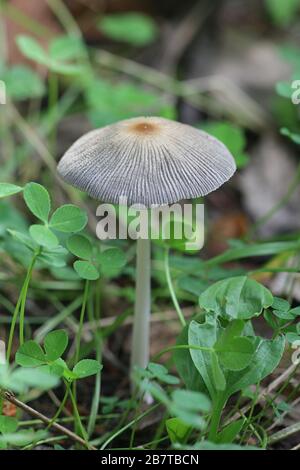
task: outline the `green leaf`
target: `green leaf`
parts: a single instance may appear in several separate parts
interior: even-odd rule
[[[300,3],[299,5],[299,0],[284,0],[286,1],[278,0],[265,0],[265,5],[268,12],[275,25],[282,26],[288,26],[295,19],[297,11],[299,11]]]
[[[194,391],[177,389],[172,393],[172,397],[173,403],[182,408],[186,410],[197,412],[200,411],[207,413],[211,410],[211,403],[209,399],[202,393],[196,392]]]
[[[300,145],[300,134],[298,133],[294,133],[290,131],[286,128],[285,127],[280,130],[280,132],[281,134],[288,137],[295,143],[299,145]]]
[[[191,427],[182,422],[179,418],[175,417],[174,418],[170,418],[166,420],[166,427],[168,435],[170,439],[173,444],[178,443],[184,443],[186,440],[191,430]]]
[[[7,93],[11,100],[15,101],[19,101],[28,99],[33,98],[38,98],[44,95],[45,89],[44,83],[40,76],[35,71],[28,67],[24,65],[17,65],[11,67],[4,72],[3,78],[6,84],[7,89]]]
[[[28,58],[38,63],[43,65],[47,65],[48,63],[47,59],[47,55],[44,50],[37,41],[33,38],[29,36],[23,35],[19,35],[16,39],[17,44],[22,53]]]
[[[217,391],[224,391],[226,388],[226,380],[223,372],[221,368],[219,363],[217,354],[213,352],[211,355],[211,365],[212,375],[214,382],[215,387]]]
[[[35,243],[33,239],[26,234],[25,233],[14,230],[7,229],[7,231],[14,239],[23,244],[28,248],[33,251],[36,249],[38,245]]]
[[[65,35],[66,36],[59,36],[54,38],[51,42],[49,48],[49,54],[51,58],[55,60],[64,62],[65,61],[69,61],[77,59],[82,59],[85,55],[85,48],[84,44],[81,39],[73,36],[69,36]]]
[[[48,191],[41,185],[37,183],[29,183],[25,186],[24,193],[24,197],[26,204],[29,209],[37,218],[46,223],[48,221],[51,205],[50,197]]]
[[[226,426],[225,427],[222,431],[218,433],[216,441],[218,443],[230,443],[234,441],[234,440],[240,432],[246,420],[242,418],[231,423]]]
[[[74,268],[77,274],[83,279],[92,281],[95,280],[99,279],[100,275],[97,269],[91,262],[78,260],[74,263]]]
[[[196,391],[207,392],[207,389],[200,374],[198,372],[192,360],[191,354],[189,349],[177,349],[173,351],[173,356],[176,368],[182,380],[188,389]],[[186,326],[177,338],[176,345],[188,345],[188,326]]]
[[[121,249],[117,248],[110,248],[102,252],[101,252],[98,258],[101,266],[101,271],[105,277],[113,276],[117,275],[120,271],[125,265],[127,260],[125,254]]]
[[[247,245],[243,247],[239,248],[233,248],[226,251],[222,254],[214,257],[205,262],[205,266],[209,267],[235,260],[245,258],[256,256],[268,256],[290,251],[298,251],[300,248],[300,241],[285,241],[281,242],[275,242]]]
[[[188,344],[191,346],[199,346],[212,349],[217,339],[217,335],[216,318],[210,316],[206,318],[205,323],[200,324],[195,321],[191,321],[188,330]],[[190,354],[196,368],[200,374],[212,399],[215,397],[216,390],[215,383],[215,378],[212,369],[212,353],[208,351],[203,351],[194,349],[190,349]]]
[[[45,247],[49,249],[55,248],[59,245],[59,241],[55,234],[47,227],[43,225],[32,225],[29,230],[29,232],[31,236],[38,245]]]
[[[76,375],[77,378],[84,378],[96,374],[102,370],[102,366],[98,361],[89,359],[84,359],[77,363],[74,367],[72,372]]]
[[[90,260],[92,256],[92,246],[90,241],[84,236],[76,234],[77,235],[72,235],[67,241],[67,247],[70,252],[74,255],[85,260]]]
[[[58,60],[54,57],[51,57],[47,51],[33,38],[29,36],[23,35],[18,35],[16,41],[18,46],[22,53],[28,58],[40,64],[45,66],[53,72],[58,73],[69,75],[76,75],[83,72],[84,68],[82,65],[69,63]],[[53,46],[57,55],[57,45]]]
[[[272,305],[273,301],[273,297],[270,291],[256,281],[245,276],[239,276],[219,281],[207,289],[199,296],[199,305],[208,312],[213,312],[218,315],[227,319],[248,319],[260,315],[262,311]]]
[[[141,13],[118,13],[120,14],[106,15],[99,21],[98,26],[105,35],[114,40],[127,42],[135,46],[143,46],[148,44],[154,40],[157,34],[157,29],[155,24],[151,18]]]
[[[0,183],[0,198],[3,198],[11,196],[20,192],[23,191],[23,188],[19,186],[13,184],[5,183]]]
[[[286,300],[278,297],[274,297],[273,300],[272,306],[271,307],[275,310],[279,310],[284,312],[288,312],[290,309],[290,303]]]
[[[74,205],[69,204],[59,207],[53,214],[50,220],[50,227],[58,231],[66,233],[78,232],[84,229],[86,225],[88,220],[86,212]]]
[[[38,367],[32,368],[19,368],[14,371],[12,379],[14,383],[22,384],[25,389],[21,390],[24,392],[30,388],[36,388],[43,391],[49,390],[59,385],[59,378],[50,373],[49,367],[47,365],[43,365]]]
[[[0,432],[3,434],[9,433],[13,433],[17,430],[18,426],[18,421],[16,418],[2,415],[0,415]]]
[[[30,367],[39,366],[45,364],[46,360],[45,355],[40,345],[33,340],[29,340],[21,345],[16,354],[16,364],[26,367]]]
[[[56,330],[51,332],[47,334],[44,340],[44,346],[46,353],[47,360],[55,361],[61,357],[66,349],[68,344],[68,337],[66,331],[61,329],[62,330]]]
[[[150,362],[148,366],[148,369],[151,373],[151,378],[155,378],[161,381],[162,382],[169,384],[176,384],[180,383],[178,378],[174,376],[169,374],[167,369],[163,365]]]
[[[269,375],[277,366],[280,361],[284,351],[285,344],[285,340],[283,336],[280,336],[273,340],[267,340],[261,339],[259,344],[248,367],[242,371],[235,372],[233,371],[229,371],[226,376],[227,384],[226,393],[228,397],[239,391],[259,382],[265,377]]]
[[[230,370],[239,371],[245,369],[250,363],[252,359],[255,349],[253,344],[251,340],[245,337],[235,337],[231,338],[230,342],[216,343],[215,349],[218,354],[219,359],[221,363],[225,368]]]

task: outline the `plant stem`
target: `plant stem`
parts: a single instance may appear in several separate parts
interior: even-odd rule
[[[101,299],[102,283],[101,278],[96,285],[95,298],[95,303],[91,304],[91,308],[87,310],[90,314],[90,321],[94,321],[97,326],[94,333],[94,337],[96,352],[96,358],[99,363],[103,362],[102,361],[102,339],[100,322],[101,314]],[[93,397],[92,401],[91,408],[87,429],[89,438],[93,433],[97,418],[100,400],[101,392],[101,371],[99,371],[96,376],[95,380],[95,384]]]
[[[32,259],[27,272],[21,291],[12,317],[9,335],[6,358],[8,363],[10,358],[15,328],[19,313],[21,307],[20,322],[20,343],[24,336],[24,321],[26,300],[28,289],[32,274],[33,269],[36,261],[41,251],[35,253]]]
[[[71,388],[69,388],[69,393],[71,400],[74,412],[74,416],[76,424],[76,428],[78,428],[79,429],[83,439],[84,439],[87,446],[88,446],[88,438],[87,433],[84,428],[80,417],[76,402],[76,399],[73,394]]]
[[[20,310],[19,336],[20,344],[21,345],[23,344],[24,340],[24,329],[25,311],[27,296],[28,290],[32,275],[33,269],[37,259],[40,254],[41,250],[39,249],[35,254],[28,269],[24,284],[23,291],[21,295],[22,296]]]
[[[78,328],[76,335],[75,345],[74,364],[75,366],[77,362],[78,362],[80,354],[80,345],[83,326],[87,303],[89,290],[89,282],[90,281],[86,280],[85,285],[83,297],[81,310]]]
[[[165,251],[164,264],[165,271],[167,283],[174,306],[177,313],[182,326],[184,327],[186,326],[186,322],[183,314],[177,299],[173,285],[170,272],[169,261],[169,248],[167,247]]]
[[[143,368],[147,367],[149,360],[150,325],[151,292],[151,241],[148,239],[137,239],[137,246],[136,273],[136,294],[134,315],[132,347],[131,366],[131,372],[135,365]]]
[[[65,405],[69,392],[70,385],[68,382],[66,385],[66,390],[62,401],[57,411],[49,423],[47,427],[48,430],[58,418],[60,415]]]

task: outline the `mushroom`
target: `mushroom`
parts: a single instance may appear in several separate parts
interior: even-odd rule
[[[175,203],[181,200],[203,196],[217,189],[233,175],[236,169],[234,158],[223,144],[215,138],[204,132],[185,124],[158,117],[140,117],[121,121],[90,132],[78,139],[63,156],[58,166],[58,172],[65,181],[87,193],[93,198],[103,202],[118,204],[121,197],[126,198],[128,204],[142,204],[149,208]],[[137,239],[136,288],[131,365],[145,368],[149,360],[149,336],[151,293],[151,252],[150,239]]]

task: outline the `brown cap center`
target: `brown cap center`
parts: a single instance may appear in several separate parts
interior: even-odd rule
[[[159,126],[156,124],[145,121],[141,121],[141,122],[136,123],[131,126],[130,125],[130,130],[141,135],[145,135],[152,134],[159,131]]]

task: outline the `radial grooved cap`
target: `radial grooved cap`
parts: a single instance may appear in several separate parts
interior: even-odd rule
[[[121,196],[126,197],[128,204],[143,204],[147,206],[171,204],[180,200],[203,196],[217,189],[233,175],[236,169],[235,161],[230,153],[222,143],[208,134],[191,126],[158,117],[141,117],[122,121],[90,132],[78,139],[63,156],[58,166],[58,172],[65,181],[87,193],[97,200],[118,204]]]

